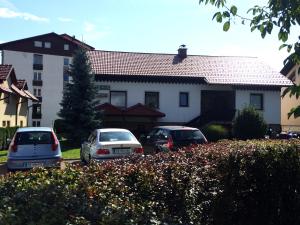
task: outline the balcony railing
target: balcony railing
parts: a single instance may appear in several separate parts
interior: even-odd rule
[[[43,86],[43,81],[41,80],[33,80],[32,83],[33,86]]]
[[[42,118],[42,114],[40,113],[34,113],[33,111],[32,115],[32,119],[41,119]]]
[[[33,69],[36,70],[43,70],[43,64],[33,64]]]

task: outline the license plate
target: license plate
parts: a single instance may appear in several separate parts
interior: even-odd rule
[[[130,154],[131,150],[130,152],[130,149],[121,149],[115,148],[114,150],[113,148],[114,154]]]
[[[38,167],[43,167],[44,165],[44,163],[40,162],[28,162],[30,163],[25,163],[25,167],[33,167],[31,168]]]

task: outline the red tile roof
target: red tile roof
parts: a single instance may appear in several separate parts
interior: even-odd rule
[[[125,115],[130,116],[137,116],[154,117],[165,117],[165,114],[161,112],[146,106],[140,103],[137,104],[126,109],[125,114]]]
[[[110,104],[111,103],[105,103],[96,107],[99,110],[103,110],[104,112],[104,114],[111,116],[132,116],[151,117],[163,117],[166,115],[154,109],[148,107],[140,103],[137,104],[126,109],[123,109],[123,110]]]
[[[97,51],[88,51],[88,55],[90,60],[93,72],[97,75],[102,75],[124,77],[132,76],[147,77],[152,77],[156,76],[163,77],[170,77],[170,81],[174,78],[205,78],[206,82],[212,84],[254,85],[281,86],[288,86],[292,84],[291,81],[262,62],[258,59],[253,57],[216,56],[188,55],[186,59],[181,60],[176,54],[137,53],[125,52],[101,51],[96,50]]]
[[[0,65],[0,80],[6,80],[13,68],[12,65]]]

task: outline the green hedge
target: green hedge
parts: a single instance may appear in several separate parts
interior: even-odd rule
[[[0,180],[0,224],[42,224],[46,225],[75,224],[157,224],[246,225],[250,224],[279,225],[284,224],[293,225],[300,224],[300,164],[299,141],[274,141],[224,141],[187,148],[182,151],[176,152],[161,153],[153,156],[133,156],[129,158],[91,165],[87,167],[73,166],[68,167],[64,170],[49,170],[37,169],[33,171],[10,174]]]
[[[12,139],[14,134],[18,127],[10,127],[6,128],[0,128],[0,147],[1,149],[5,149],[7,148],[9,143],[8,144],[7,139]]]

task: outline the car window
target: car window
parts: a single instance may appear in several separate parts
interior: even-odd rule
[[[112,131],[110,132],[104,132],[100,133],[99,140],[101,142],[105,142],[122,141],[130,141],[135,140],[135,138],[132,134],[128,132],[118,131]]]
[[[160,129],[156,134],[157,137],[161,140],[167,140],[168,138],[168,134],[166,130]]]
[[[174,141],[187,140],[194,140],[205,139],[202,133],[198,130],[175,130],[171,132],[172,137]]]
[[[17,145],[21,145],[36,144],[52,144],[53,140],[51,132],[37,131],[33,131],[31,132],[19,132],[16,134],[15,141]]]
[[[155,136],[156,136],[156,135],[159,131],[159,129],[155,128],[156,129],[152,129],[147,136],[151,137],[151,138]]]

